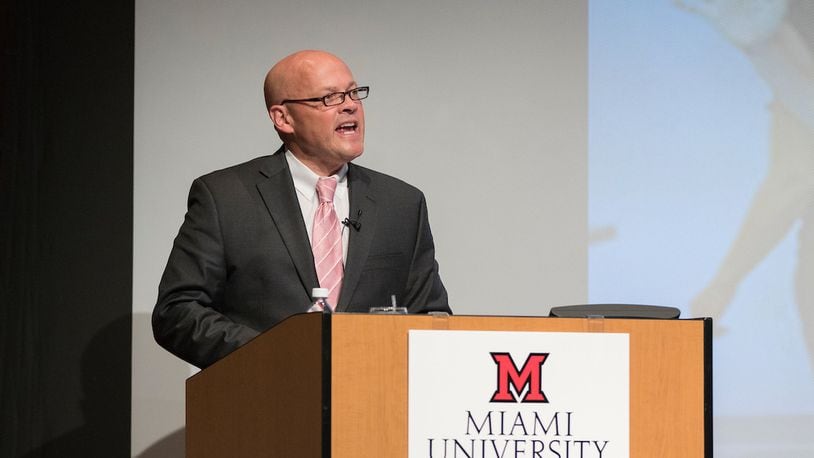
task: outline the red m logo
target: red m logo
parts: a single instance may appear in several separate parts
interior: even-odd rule
[[[520,402],[543,403],[549,402],[542,390],[541,377],[541,368],[549,353],[530,353],[519,371],[509,353],[490,352],[491,356],[497,365],[497,389],[489,402],[518,402],[517,398],[527,389],[526,393]]]

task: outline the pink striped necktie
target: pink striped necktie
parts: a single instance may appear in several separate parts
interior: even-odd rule
[[[320,177],[317,183],[316,188],[319,201],[319,206],[315,214],[312,232],[312,248],[316,270],[320,287],[329,289],[329,295],[328,300],[331,307],[336,308],[338,304],[338,298],[341,290],[343,275],[343,252],[340,223],[334,207],[333,200],[337,184],[336,177]]]

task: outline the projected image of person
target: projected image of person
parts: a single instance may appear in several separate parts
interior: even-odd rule
[[[363,100],[369,95],[369,87],[358,85],[347,65],[337,57],[324,51],[299,51],[277,62],[266,75],[264,93],[268,114],[283,144],[276,153],[197,178],[191,186],[186,216],[173,245],[160,285],[152,322],[156,341],[175,355],[198,367],[208,366],[287,317],[310,310],[312,287],[328,288],[331,307],[338,312],[367,312],[370,307],[391,305],[391,295],[412,314],[433,311],[450,312],[447,295],[439,275],[423,192],[397,179],[351,163],[363,153],[365,128]]]
[[[796,298],[811,361],[814,367],[814,247],[814,3],[807,1],[741,1],[726,0],[693,2],[685,0],[678,2],[681,6],[704,16],[749,58],[757,73],[771,88],[773,99],[769,107],[771,118],[770,160],[767,173],[753,199],[736,237],[714,277],[692,302],[692,313],[698,316],[720,317],[734,297],[737,287],[747,275],[785,236],[795,225],[799,224],[795,288]]]

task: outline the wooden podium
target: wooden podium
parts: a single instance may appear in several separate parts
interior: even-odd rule
[[[408,333],[411,329],[569,332],[611,332],[629,334],[630,362],[630,457],[712,457],[711,342],[711,319],[668,320],[579,318],[338,314],[310,314],[294,315],[218,362],[187,380],[186,448],[188,457],[285,457],[360,458],[407,457],[408,429]]]

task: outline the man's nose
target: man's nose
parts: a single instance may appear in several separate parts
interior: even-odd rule
[[[357,101],[352,100],[349,95],[346,94],[345,98],[343,102],[340,106],[342,112],[353,113],[358,110],[358,105]]]

